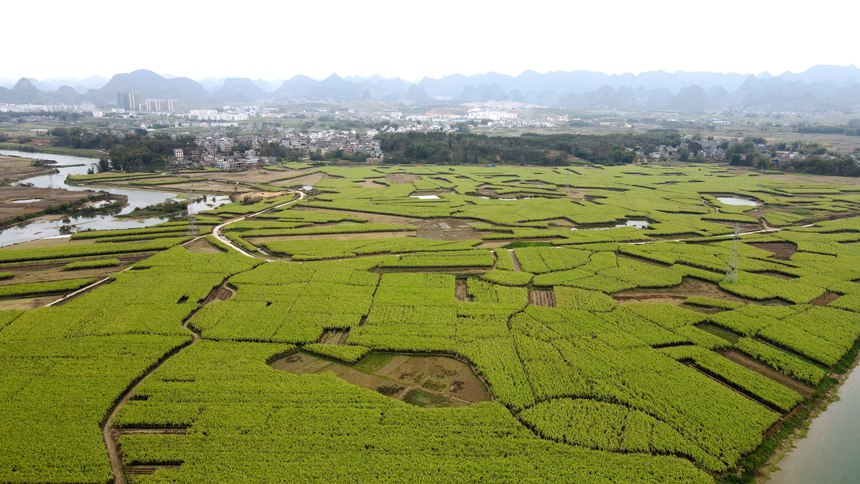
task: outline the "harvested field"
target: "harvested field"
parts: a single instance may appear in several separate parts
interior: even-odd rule
[[[749,369],[757,372],[792,389],[805,396],[812,395],[813,388],[782,374],[771,368],[733,349],[729,349],[722,351],[723,356],[735,362],[740,364]]]
[[[832,302],[842,296],[840,294],[832,292],[825,292],[825,294],[811,301],[811,304],[819,306],[825,306],[831,302]]]
[[[513,262],[514,270],[520,272],[522,271],[522,267],[515,253],[512,249],[510,249],[507,251],[510,256],[511,257]]]
[[[616,300],[623,301],[637,300],[635,301],[651,300],[656,298],[667,299],[678,299],[683,300],[690,296],[703,296],[739,302],[779,305],[783,305],[787,303],[777,300],[754,301],[728,293],[715,284],[686,276],[680,285],[666,288],[638,288],[616,292],[612,295]]]
[[[797,276],[780,272],[772,271],[765,271],[763,272],[758,272],[755,274],[762,275],[777,278],[777,279],[788,280],[797,278]]]
[[[73,205],[82,204],[92,197],[99,196],[97,192],[70,191],[59,189],[7,186],[1,186],[0,191],[0,224],[7,223],[16,218],[40,213],[50,208],[65,205]]]
[[[335,345],[340,344],[345,344],[349,334],[349,331],[337,330],[326,330],[322,335],[318,341],[318,343]]]
[[[385,179],[393,183],[408,183],[422,179],[420,175],[404,173],[396,173],[394,174],[390,174],[385,177]]]
[[[8,183],[41,174],[52,173],[54,169],[35,165],[33,159],[13,156],[0,156],[0,173],[2,173],[2,181]]]
[[[554,292],[551,288],[548,290],[529,290],[529,303],[534,305],[548,307],[556,307],[556,300]]]
[[[311,207],[295,206],[289,210],[315,212],[331,214],[348,217],[353,217],[358,219],[365,220],[370,223],[404,224],[411,225],[415,225],[425,220],[420,218],[412,217],[390,215],[356,211],[347,210],[325,209]]]
[[[762,242],[760,243],[749,243],[747,244],[758,248],[772,252],[775,259],[788,260],[797,250],[797,246],[789,242]]]
[[[460,406],[489,400],[490,396],[486,386],[477,376],[470,365],[462,361],[444,356],[419,356],[415,355],[371,353],[354,365],[340,363],[300,351],[270,363],[271,368],[299,374],[331,372],[349,382],[414,405],[430,407]],[[362,365],[365,360],[372,361],[372,365]]]
[[[455,294],[458,300],[463,301],[470,301],[471,299],[468,294],[468,283],[466,279],[457,279],[455,287]]]
[[[211,254],[222,253],[222,251],[207,241],[205,237],[201,237],[183,246],[191,252],[196,253],[209,253]]]
[[[417,236],[421,238],[433,240],[463,240],[480,239],[479,233],[473,229],[471,225],[462,219],[450,218],[442,219],[429,219],[420,223]]]
[[[203,303],[204,305],[216,301],[221,301],[226,300],[230,298],[235,295],[235,290],[225,283],[211,291],[204,300]]]
[[[177,191],[184,192],[217,193],[226,194],[233,193],[237,191],[244,191],[248,188],[227,183],[223,183],[215,181],[202,180],[200,181],[190,181],[186,183],[181,183],[162,185],[161,187],[155,186],[148,187],[148,189],[162,189],[166,191],[177,192]],[[126,186],[129,184],[114,184],[118,186]]]
[[[293,186],[314,186],[327,176],[323,173],[317,172],[306,175],[276,182],[274,184],[278,186],[292,187]]]
[[[276,241],[307,240],[327,239],[338,240],[358,240],[407,237],[412,237],[416,235],[416,232],[404,231],[396,232],[379,232],[328,234],[308,235],[277,235],[261,237],[248,237],[247,240],[255,245],[261,245],[258,243],[264,243]]]

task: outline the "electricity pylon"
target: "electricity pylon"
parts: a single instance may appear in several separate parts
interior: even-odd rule
[[[735,231],[731,246],[727,269],[725,277],[725,281],[731,283],[738,282],[739,256],[739,237],[740,233],[739,224],[736,224]]]

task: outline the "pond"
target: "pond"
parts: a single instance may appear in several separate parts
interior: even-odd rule
[[[69,185],[65,183],[68,176],[73,175],[87,174],[89,169],[98,164],[99,159],[62,155],[0,150],[0,154],[53,161],[52,167],[57,169],[59,173],[40,175],[21,180],[16,184],[26,184],[41,188],[60,188],[72,191],[84,191],[105,190],[113,194],[126,196],[128,200],[127,204],[118,214],[128,214],[136,208],[141,208],[176,199],[181,196],[176,193],[153,190],[131,189],[112,187],[101,188]],[[100,214],[99,215],[77,216],[62,220],[44,220],[21,224],[0,231],[0,247],[40,239],[64,236],[60,228],[67,225],[74,225],[79,230],[92,229],[97,230],[140,228],[155,225],[168,220],[164,218],[156,217],[142,219],[119,218],[114,215]],[[205,196],[206,201],[199,201],[188,204],[190,213],[197,213],[229,202],[229,196]]]
[[[725,205],[736,206],[749,206],[754,207],[759,205],[759,203],[753,200],[739,197],[716,197],[716,200]]]
[[[573,227],[570,229],[571,231],[582,230],[604,230],[614,228],[633,227],[639,229],[646,229],[650,227],[650,222],[646,220],[627,220],[623,222],[625,223],[610,225],[603,226],[585,227]]]

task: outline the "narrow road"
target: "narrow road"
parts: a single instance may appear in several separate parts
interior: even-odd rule
[[[291,193],[298,194],[298,198],[294,200],[280,204],[252,214],[234,218],[214,227],[211,234],[220,242],[230,247],[246,257],[258,258],[233,244],[230,240],[221,234],[222,229],[229,225],[270,211],[276,209],[295,203],[305,198],[305,192],[294,190],[290,190]],[[260,257],[265,260],[271,262],[271,259]]]

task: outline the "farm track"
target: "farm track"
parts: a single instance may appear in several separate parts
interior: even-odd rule
[[[126,476],[127,471],[139,473],[141,469],[127,469],[123,463],[118,440],[121,435],[139,433],[184,433],[187,429],[136,429],[127,431],[119,430],[113,430],[111,424],[122,407],[129,401],[143,381],[169,359],[185,349],[192,346],[201,340],[200,334],[192,329],[189,325],[190,321],[199,310],[211,301],[222,298],[229,293],[230,297],[236,292],[226,285],[226,278],[223,282],[214,288],[192,313],[183,320],[182,327],[191,332],[191,340],[173,349],[152,365],[129,386],[120,396],[107,415],[102,426],[102,434],[107,451],[115,484],[127,484],[128,480]],[[247,257],[258,258],[237,247],[227,238],[220,235],[220,231],[226,226],[299,201],[305,198],[305,193],[298,191],[290,191],[299,195],[297,199],[277,205],[255,213],[232,219],[213,228],[212,235],[221,242]],[[90,289],[106,281],[108,277],[56,301],[52,305]],[[206,236],[201,235],[181,245],[187,245]],[[272,259],[263,259],[270,263]]]
[[[288,192],[298,194],[298,198],[294,200],[280,204],[252,214],[235,218],[216,226],[212,230],[212,235],[220,242],[226,245],[245,256],[253,258],[259,258],[270,262],[274,260],[263,257],[258,257],[249,253],[233,244],[229,239],[220,234],[223,228],[229,225],[270,211],[276,209],[295,203],[305,198],[305,193],[300,191],[291,190]]]

